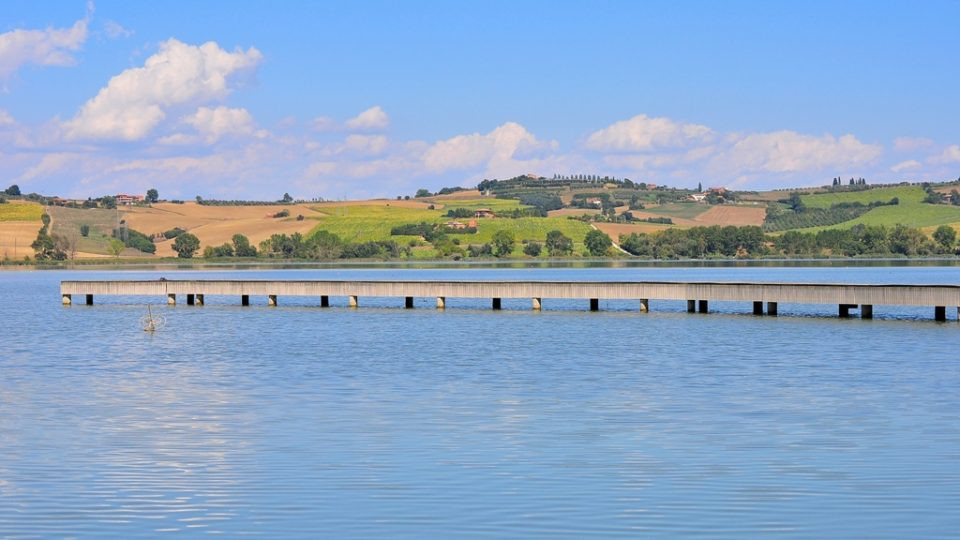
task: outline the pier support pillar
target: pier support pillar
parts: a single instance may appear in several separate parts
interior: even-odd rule
[[[946,321],[946,315],[945,306],[935,306],[935,312],[934,316],[936,321]]]
[[[862,319],[873,319],[873,305],[865,304],[860,306],[860,314]]]
[[[167,304],[172,306],[176,304],[176,294],[170,292],[167,296]]]
[[[85,297],[85,301],[86,305],[93,305],[93,295],[91,294],[86,294]]]
[[[763,315],[763,302],[761,301],[754,301],[752,307],[752,311],[753,315]]]
[[[355,295],[352,295],[348,296],[348,306],[352,308],[354,308],[358,307],[358,297]]]
[[[63,294],[62,297],[62,304],[65,305],[71,305],[72,303],[72,298],[70,294]]]
[[[649,299],[641,299],[640,302],[640,311],[641,313],[645,313],[649,312]]]
[[[241,295],[241,305],[244,306],[249,306],[250,304],[249,295]]]
[[[437,309],[445,309],[445,297],[437,297],[436,300],[436,305]]]
[[[195,305],[195,295],[193,294],[188,294],[187,293],[186,298],[187,305],[191,306]]]
[[[767,302],[767,315],[773,316],[777,316],[778,312],[777,311],[778,307],[777,302]]]
[[[532,299],[532,309],[536,311],[540,311],[542,308],[542,302],[541,298],[535,298],[537,297],[533,298]]]
[[[329,297],[325,295],[320,296],[320,306],[323,307],[329,307]]]
[[[277,295],[268,295],[268,301],[267,303],[269,307],[276,307],[277,305]]]
[[[593,298],[591,299],[590,300],[590,311],[598,311],[599,309],[599,299]]]
[[[501,308],[501,298],[493,298],[492,301],[492,309],[495,310],[500,310]]]
[[[408,309],[412,309],[414,306],[414,297],[407,296],[406,298],[405,296],[405,308]]]
[[[198,306],[202,306],[206,303],[205,302],[204,294],[197,294],[196,297],[196,303]]]
[[[708,313],[708,301],[706,300],[699,300],[698,303],[698,309],[699,313]]]
[[[687,312],[690,313],[694,313],[696,309],[696,301],[694,300],[687,300]]]
[[[850,309],[856,309],[858,306],[855,304],[839,304],[838,310],[839,312],[839,317],[846,318],[850,316]]]

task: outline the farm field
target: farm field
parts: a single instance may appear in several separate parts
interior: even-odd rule
[[[563,208],[561,209],[548,211],[548,217],[560,217],[590,215],[597,215],[601,213],[601,209],[591,208],[587,209],[577,208]]]
[[[648,206],[641,212],[645,212],[659,216],[692,220],[709,209],[710,206],[699,203],[671,203],[657,206],[652,205]],[[635,216],[638,211],[634,211]]]
[[[960,207],[938,204],[929,204],[921,202],[926,195],[920,186],[896,186],[887,188],[878,188],[860,192],[856,192],[803,196],[804,203],[810,205],[828,206],[842,202],[860,202],[865,204],[877,200],[888,200],[894,197],[899,197],[899,204],[874,208],[855,219],[835,225],[797,229],[802,232],[817,232],[821,230],[833,228],[846,229],[859,224],[891,227],[899,224],[911,227],[924,228],[960,222]]]
[[[765,206],[718,205],[719,206],[712,206],[706,211],[698,215],[693,221],[702,226],[711,226],[715,225],[724,226],[761,226],[766,216],[766,210]]]
[[[801,195],[801,200],[807,207],[818,208],[828,208],[834,204],[858,202],[865,205],[875,201],[881,201],[886,202],[895,197],[899,199],[901,205],[908,202],[920,203],[926,195],[922,187],[918,186],[894,186],[888,187],[875,188],[859,191],[828,193],[805,195]],[[789,192],[784,197],[789,197]]]
[[[9,221],[39,221],[43,213],[43,207],[37,203],[15,200],[13,200],[6,203],[0,204],[0,222]]]
[[[38,232],[42,225],[41,218],[44,209],[38,204],[30,202],[23,202],[14,200],[0,205],[0,258],[11,259],[21,259],[26,256],[33,256],[34,252],[30,245],[36,238]]]
[[[108,255],[108,246],[112,231],[117,226],[118,218],[117,210],[95,209],[78,209],[55,206],[51,206],[47,209],[51,217],[51,233],[76,241],[78,257],[83,257],[89,255]],[[80,226],[85,224],[90,226],[90,231],[87,237],[80,236]],[[141,254],[135,250],[130,250],[130,254]]]

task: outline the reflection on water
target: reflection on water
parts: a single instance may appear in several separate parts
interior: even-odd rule
[[[58,305],[59,279],[122,277],[155,279],[160,273],[0,272],[0,375],[0,536],[150,537],[172,534],[283,537],[665,537],[952,537],[960,527],[960,383],[958,322],[934,323],[927,309],[877,307],[875,321],[837,320],[831,306],[782,306],[780,318],[751,317],[747,305],[718,303],[716,315],[687,315],[681,303],[656,303],[652,314],[638,314],[634,302],[607,302],[593,315],[579,302],[547,302],[543,313],[531,313],[527,302],[504,302],[505,312],[491,312],[486,301],[454,300],[440,313],[425,298],[409,311],[396,299],[362,299],[361,309],[317,308],[315,299],[282,299],[279,309],[241,308],[235,298],[208,298],[206,307],[161,307],[169,325],[152,336],[139,330],[143,299],[105,298],[94,307]],[[956,283],[956,268],[752,268],[540,269],[533,276],[540,279],[693,279]],[[526,269],[399,270],[383,268],[249,272],[238,275],[274,279],[527,279]],[[227,270],[182,274],[163,270],[162,275],[236,276]]]

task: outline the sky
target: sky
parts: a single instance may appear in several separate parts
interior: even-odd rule
[[[960,1],[888,2],[688,2],[666,1],[301,2],[6,0],[0,4],[0,185],[18,184],[22,191],[82,198],[158,189],[162,198],[276,199],[286,192],[303,199],[390,197],[524,174],[600,174],[680,187],[715,186],[755,190],[830,184],[832,178],[864,177],[874,183],[960,179],[960,42],[956,38]]]

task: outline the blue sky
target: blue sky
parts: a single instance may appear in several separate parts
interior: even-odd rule
[[[530,172],[546,175],[596,173],[679,186],[723,185],[747,189],[826,184],[834,176],[864,176],[876,182],[956,179],[960,174],[959,44],[955,38],[960,2],[366,2],[362,3],[248,2],[39,2],[9,0],[0,5],[0,174],[25,190],[85,197],[157,187],[167,197],[275,197],[286,190],[297,196],[335,198],[390,196]]]

